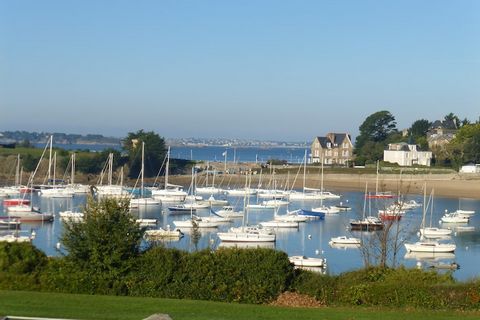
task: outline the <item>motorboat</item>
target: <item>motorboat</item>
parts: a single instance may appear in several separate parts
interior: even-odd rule
[[[157,225],[158,221],[157,219],[152,219],[142,218],[140,219],[136,219],[135,222],[139,224],[140,227],[144,227],[144,228],[148,227],[152,227]]]
[[[409,252],[428,252],[432,253],[443,252],[454,252],[457,246],[453,243],[442,243],[435,241],[418,241],[420,242],[412,243],[414,244],[405,243],[405,247],[408,253]]]
[[[195,212],[196,210],[196,208],[192,206],[187,206],[184,204],[180,204],[171,206],[168,207],[169,211],[174,212]]]
[[[8,216],[18,218],[20,221],[25,222],[29,221],[34,222],[41,221],[45,222],[49,221],[53,221],[54,217],[53,214],[47,213],[42,213],[38,208],[30,206],[24,205],[20,205],[16,206],[11,206],[7,208]]]
[[[184,234],[179,230],[181,229],[176,229],[174,230],[170,229],[170,225],[169,227],[168,225],[166,229],[161,228],[155,229],[146,230],[145,233],[145,238],[149,240],[164,239],[166,238],[171,239],[178,239],[184,236]]]
[[[274,220],[262,222],[260,222],[260,225],[262,225],[262,227],[276,228],[298,228],[299,224],[300,223],[296,221],[280,220],[274,219]]]
[[[326,215],[338,214],[340,211],[340,209],[336,207],[332,206],[328,206],[322,205],[322,206],[314,208],[313,208],[309,211],[316,212],[320,212],[325,214]]]
[[[289,261],[297,267],[320,267],[324,268],[328,265],[325,258],[316,258],[304,256],[289,256]]]
[[[271,200],[267,200],[262,202],[262,205],[268,206],[272,206],[276,207],[288,205],[290,202],[286,200],[283,200],[273,199]]]
[[[343,236],[338,236],[340,237],[332,237],[330,241],[329,240],[329,244],[340,244],[355,245],[359,245],[361,244],[361,240],[359,238]]]
[[[243,212],[239,211],[235,211],[233,207],[231,206],[224,206],[219,210],[215,210],[211,209],[211,213],[220,217],[227,218],[242,218],[243,216]]]
[[[255,189],[241,188],[239,189],[229,189],[225,190],[225,193],[230,196],[240,196],[249,195],[253,195],[257,194],[257,191]]]
[[[257,226],[242,226],[240,227],[232,227],[226,232],[218,232],[217,234],[221,241],[226,242],[276,242],[276,234],[272,229],[268,228],[264,228]]]
[[[447,236],[452,234],[452,230],[451,229],[432,227],[426,227],[420,229],[420,234],[425,237],[429,238],[442,237]]]
[[[466,216],[462,214],[460,214],[456,212],[451,212],[453,213],[447,213],[441,218],[441,222],[448,223],[468,223],[469,221],[469,216]]]
[[[196,227],[201,228],[214,228],[218,227],[221,223],[212,219],[208,217],[201,217],[196,215],[192,215],[191,219],[183,220],[177,220],[173,221],[173,222],[177,228],[192,228]]]
[[[323,220],[325,217],[325,212],[317,212],[309,210],[303,209],[299,209],[298,214],[299,215],[307,216],[308,217],[312,219],[319,219]]]

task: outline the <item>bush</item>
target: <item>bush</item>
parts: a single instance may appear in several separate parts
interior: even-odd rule
[[[167,249],[160,246],[149,250],[143,254],[137,271],[127,282],[131,295],[143,295],[163,297],[223,301],[229,302],[262,303],[272,300],[288,288],[293,277],[293,269],[285,253],[273,250],[265,249],[248,250],[244,249],[221,249],[213,252],[205,250],[189,254],[173,249]]]
[[[39,277],[43,270],[47,264],[47,258],[45,254],[29,243],[4,243],[0,242],[0,289],[13,289],[17,290],[36,289],[40,287]]]

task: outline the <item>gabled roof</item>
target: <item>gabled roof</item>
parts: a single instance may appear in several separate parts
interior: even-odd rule
[[[444,121],[438,120],[434,121],[431,126],[431,129],[440,128],[454,130],[458,129],[454,120],[448,119],[450,120],[442,120]]]
[[[350,140],[350,136],[348,134],[344,133],[328,133],[327,135],[323,137],[317,136],[316,138],[319,142],[322,148],[328,148],[327,143],[331,143],[332,144],[331,148],[332,147],[336,145],[338,146],[348,137],[349,141]]]

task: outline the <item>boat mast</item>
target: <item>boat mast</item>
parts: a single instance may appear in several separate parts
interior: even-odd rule
[[[52,157],[52,149],[53,135],[50,136],[49,157],[48,175],[47,182],[47,184],[50,184],[51,176]]]
[[[378,190],[379,174],[379,160],[377,160],[376,175],[376,183],[375,194],[378,195]]]
[[[142,141],[142,158],[141,175],[141,198],[143,198],[144,188],[144,150],[145,142]]]
[[[304,161],[304,165],[303,182],[303,192],[305,192],[305,187],[306,173],[306,169],[307,155],[307,151],[305,148]]]
[[[72,153],[71,164],[71,182],[72,186],[74,184],[75,168],[75,153]]]
[[[15,177],[15,186],[19,186],[20,184],[20,154],[18,154],[17,157],[17,161]]]
[[[56,185],[56,151],[54,152],[53,163],[53,187],[57,186]]]
[[[165,183],[164,189],[166,190],[168,186],[169,170],[170,151],[170,147],[169,145],[167,152],[167,159],[165,173],[165,180],[164,185]]]

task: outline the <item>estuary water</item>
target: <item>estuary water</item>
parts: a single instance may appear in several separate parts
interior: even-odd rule
[[[285,252],[289,255],[321,256],[326,258],[328,266],[326,272],[336,274],[363,267],[362,253],[358,248],[344,247],[333,247],[329,245],[330,238],[343,235],[359,237],[367,240],[375,234],[368,232],[350,232],[348,228],[350,219],[362,218],[365,194],[358,192],[343,192],[340,199],[323,201],[327,205],[341,204],[350,206],[351,210],[335,215],[327,215],[324,220],[314,220],[300,224],[298,228],[286,229],[277,229],[277,243],[264,245]],[[413,267],[419,265],[426,267],[455,261],[461,268],[453,272],[456,279],[465,280],[479,276],[480,250],[480,200],[467,199],[435,198],[431,219],[429,211],[427,217],[427,225],[438,226],[439,221],[445,210],[452,211],[460,208],[466,210],[475,210],[476,214],[470,220],[467,226],[475,227],[473,231],[457,231],[458,225],[449,225],[454,231],[450,239],[457,247],[454,255],[426,257],[419,255],[406,254],[403,244],[399,252],[398,264]],[[59,211],[83,208],[87,196],[77,196],[67,199],[52,199],[32,196],[33,204],[40,207],[42,212],[54,212],[55,220],[51,223],[22,223],[21,232],[27,234],[35,230],[36,236],[32,243],[48,255],[60,255],[56,247],[63,230],[62,223],[59,217]],[[223,245],[217,235],[217,231],[224,231],[233,226],[240,226],[243,220],[239,219],[231,223],[227,223],[215,229],[200,229],[201,236],[197,244],[193,242],[191,234],[188,230],[182,230],[185,235],[179,240],[163,242],[168,247],[191,251],[208,248],[215,249]],[[190,219],[190,214],[172,214],[166,206],[139,210],[133,213],[140,218],[153,218],[158,219],[160,227],[174,226],[173,220]],[[400,223],[402,230],[400,239],[410,242],[418,241],[417,232],[422,219],[422,207],[406,212]],[[261,210],[249,210],[248,223],[253,224],[273,219],[274,209],[263,209]],[[287,210],[293,210],[298,208],[309,209],[320,205],[320,201],[293,201],[286,207],[280,207],[277,214],[285,214]],[[376,214],[376,208],[384,206],[383,200],[372,200],[367,206],[367,214]],[[238,211],[243,208],[243,197],[225,197]],[[197,210],[196,215],[207,216],[211,213],[209,209]],[[412,199],[423,203],[423,196],[408,196],[407,200]],[[258,201],[256,196],[250,196],[250,204]],[[0,213],[5,211],[0,205]]]
[[[282,147],[239,147],[237,148],[225,146],[206,146],[202,147],[188,146],[171,146],[171,158],[200,161],[224,161],[240,163],[243,162],[254,162],[263,163],[272,159],[288,161],[290,163],[302,163],[306,148]],[[67,150],[89,150],[95,152],[100,152],[106,149],[112,148],[120,151],[120,146],[105,145],[65,144],[54,144],[54,147],[58,147]],[[44,148],[45,144],[35,144],[39,148]]]

